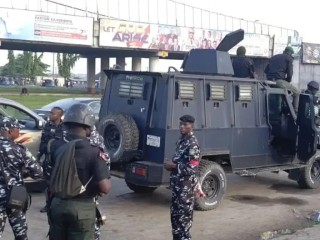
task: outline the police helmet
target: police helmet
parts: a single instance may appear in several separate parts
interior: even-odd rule
[[[319,89],[319,83],[315,81],[310,81],[307,86],[309,89],[313,89],[318,91]]]
[[[290,54],[290,55],[294,54],[294,51],[292,47],[291,46],[287,46],[284,51],[284,53]]]
[[[81,103],[78,103],[73,105],[66,111],[63,122],[66,123],[75,123],[84,125],[90,127],[92,130],[95,124],[95,117],[93,112],[90,107],[85,104]]]

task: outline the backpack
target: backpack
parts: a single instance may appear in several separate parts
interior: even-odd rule
[[[75,197],[86,191],[86,188],[92,179],[92,176],[87,183],[83,186],[79,178],[75,160],[75,143],[82,140],[80,139],[70,141],[56,150],[55,155],[55,163],[50,179],[50,190],[53,194],[53,195],[63,199],[66,199]]]

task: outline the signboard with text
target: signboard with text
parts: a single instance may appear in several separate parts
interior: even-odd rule
[[[142,48],[147,49],[151,43],[150,28],[150,24],[136,23],[124,21],[105,19],[100,19],[100,34],[99,45],[102,46],[128,48]]]
[[[57,14],[41,12],[37,12],[12,9],[0,9],[0,39],[24,40],[31,41],[36,41],[60,43],[64,44],[87,45],[93,45],[93,18]]]
[[[160,51],[175,52],[187,52],[192,49],[196,48],[209,49],[215,49],[219,44],[228,32],[204,29],[182,27],[174,26],[150,24],[124,21],[108,19],[100,19],[100,34],[99,45],[106,47],[152,49]],[[230,54],[235,54],[237,47],[242,46],[246,47],[248,56],[254,56],[269,57],[269,51],[270,41],[269,36],[254,34],[245,34],[244,40],[237,46],[230,50]]]

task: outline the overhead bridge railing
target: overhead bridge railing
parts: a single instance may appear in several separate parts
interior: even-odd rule
[[[103,18],[110,18],[145,23],[161,24],[177,26],[226,31],[233,31],[241,28],[247,33],[253,33],[272,36],[300,36],[296,30],[284,28],[267,24],[261,23],[257,20],[253,21],[233,17],[199,8],[171,0],[83,0],[73,1],[72,5],[64,0],[0,0],[0,7],[7,8],[23,9],[33,11],[39,11],[63,14],[81,16],[92,17],[96,19]]]

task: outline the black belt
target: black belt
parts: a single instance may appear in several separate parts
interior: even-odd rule
[[[57,196],[53,196],[56,198],[66,201],[72,201],[87,202],[95,202],[95,197],[82,197],[66,198],[61,198]]]

